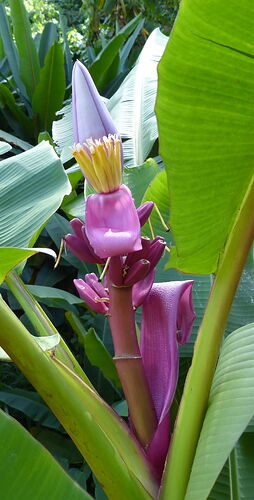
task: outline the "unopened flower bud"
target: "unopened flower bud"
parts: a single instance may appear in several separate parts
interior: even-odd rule
[[[144,203],[138,207],[137,211],[140,222],[140,225],[143,226],[147,221],[149,217],[154,206],[154,203],[150,201]]]
[[[104,293],[104,297],[96,293],[97,292],[82,279],[75,279],[74,284],[80,296],[88,306],[94,311],[101,314],[106,314],[108,311],[108,299],[107,292]]]
[[[144,259],[140,259],[140,260],[134,263],[131,267],[127,274],[127,275],[124,280],[124,285],[127,286],[132,286],[139,281],[144,279],[147,275],[149,273],[150,267],[150,263],[148,260]]]
[[[151,241],[149,238],[145,237],[141,237],[141,241],[142,249],[138,251],[129,253],[126,258],[125,264],[129,267],[134,263],[141,259],[146,259],[148,258]]]

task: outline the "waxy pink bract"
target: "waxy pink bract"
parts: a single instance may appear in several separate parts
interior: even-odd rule
[[[88,197],[86,203],[86,233],[90,243],[98,257],[105,258],[120,255],[125,255],[130,252],[136,251],[141,249],[140,228],[140,223],[130,190],[125,185],[121,185],[119,189],[111,193],[101,194],[93,194]]]

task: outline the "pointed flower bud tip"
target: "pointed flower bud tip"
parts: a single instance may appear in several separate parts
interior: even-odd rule
[[[84,175],[96,191],[106,193],[118,189],[121,183],[122,161],[122,145],[115,126],[107,109],[95,86],[91,77],[88,71],[83,64],[78,61],[74,64],[72,83],[73,91],[72,106],[74,139],[73,154],[78,163]]]
[[[154,206],[154,203],[150,201],[148,201],[139,206],[137,210],[138,216],[140,221],[140,225],[143,226],[147,221],[149,217]]]
[[[73,124],[74,141],[77,143],[83,144],[90,136],[93,140],[102,138],[105,136],[117,134],[117,131],[109,112],[97,90],[95,85],[87,69],[79,60],[74,65],[72,77],[72,102]]]

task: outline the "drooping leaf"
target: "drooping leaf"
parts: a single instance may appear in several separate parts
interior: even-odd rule
[[[167,47],[159,67],[159,81],[157,105],[157,114],[160,137],[161,154],[167,169],[169,186],[171,213],[171,222],[175,243],[170,259],[170,265],[188,273],[207,273],[216,272],[219,258],[254,171],[254,138],[251,132],[254,118],[252,104],[254,97],[253,77],[254,73],[254,58],[253,33],[254,6],[252,1],[248,0],[240,5],[236,0],[230,2],[217,0],[210,2],[184,0]]]
[[[23,247],[29,246],[34,242],[37,235],[37,231],[42,227],[59,206],[64,195],[70,193],[70,185],[61,163],[51,146],[47,142],[43,142],[34,148],[14,157],[3,160],[0,164],[0,179],[1,193],[0,208],[1,212],[0,229],[0,246],[4,247],[9,246]]]
[[[17,422],[9,416],[0,410],[0,432],[1,436],[0,463],[1,489],[1,495],[5,498],[18,498],[22,499],[35,498],[39,500],[44,500],[49,497],[52,500],[87,500],[92,499],[89,494],[79,487],[77,483],[70,478],[42,445],[37,441]]]
[[[69,311],[76,312],[74,305],[84,305],[84,301],[78,297],[66,291],[54,287],[54,288],[47,286],[31,285],[27,285],[27,288],[37,300],[41,303],[48,305],[49,307],[53,307],[63,309]]]
[[[28,149],[32,149],[33,146],[29,143],[25,141],[24,141],[17,137],[3,130],[0,130],[0,138],[6,141],[12,145],[17,147],[23,151],[27,151]]]
[[[2,141],[0,141],[0,155],[2,155],[11,150],[12,149],[11,145],[6,142]]]
[[[253,323],[237,330],[228,336],[223,345],[212,385],[208,407],[193,463],[192,470],[186,494],[186,500],[205,500],[212,488],[227,458],[253,415],[254,401],[254,386],[250,382],[254,376],[254,325]]]
[[[39,60],[35,45],[32,36],[31,29],[27,13],[24,5],[23,0],[9,0],[9,5],[11,10],[11,14],[14,34],[19,56],[19,62],[20,76],[26,88],[28,96],[31,98],[35,88],[39,80]]]
[[[26,248],[4,247],[0,247],[0,284],[4,280],[8,272],[12,269],[17,265],[38,252],[41,252],[49,255],[56,259],[56,255],[54,251],[50,249],[44,248]]]
[[[38,113],[41,130],[46,130],[50,131],[52,122],[55,116],[56,111],[58,111],[62,105],[65,92],[65,83],[64,60],[63,50],[60,43],[55,42],[50,48],[46,56],[44,65],[40,71],[40,79],[34,91],[32,106],[34,113]]]
[[[128,139],[124,144],[124,158],[128,165],[135,166],[144,163],[158,135],[156,119],[154,112],[154,107],[157,88],[157,65],[165,48],[168,38],[156,28],[149,37],[134,67],[116,92],[109,101],[108,108],[116,125],[119,132],[123,137]]]

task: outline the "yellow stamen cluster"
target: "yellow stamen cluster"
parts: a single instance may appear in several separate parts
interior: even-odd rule
[[[79,165],[84,175],[96,191],[103,193],[114,191],[120,187],[122,174],[121,169],[121,148],[119,136],[110,134],[98,140],[88,139],[85,143],[81,144],[79,143],[74,145],[72,153]]]

